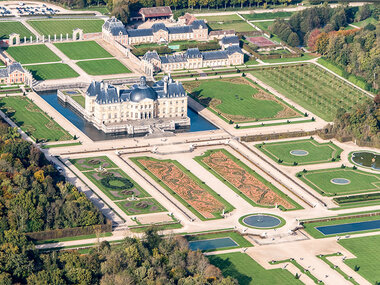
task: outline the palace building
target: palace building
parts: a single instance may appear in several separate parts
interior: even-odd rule
[[[203,20],[195,20],[189,25],[166,27],[166,25],[162,23],[153,24],[151,28],[147,29],[126,29],[122,22],[113,17],[105,22],[102,28],[102,38],[110,42],[117,41],[123,45],[129,45],[145,43],[166,43],[179,40],[187,40],[208,41],[208,28],[206,24]]]
[[[20,63],[16,62],[13,62],[6,67],[0,69],[0,84],[22,84],[31,85],[33,79],[31,73],[23,68]]]
[[[180,82],[175,82],[169,75],[150,86],[146,83],[146,78],[142,76],[139,84],[135,84],[130,88],[124,89],[102,82],[92,81],[85,93],[85,107],[80,107],[70,96],[65,95],[65,91],[58,90],[58,98],[63,101],[70,104],[78,112],[82,114],[85,119],[91,123],[98,129],[106,133],[120,133],[125,132],[129,134],[150,133],[155,129],[162,131],[173,131],[178,128],[185,128],[190,126],[190,120],[187,114],[187,94],[184,88]]]
[[[156,51],[152,51],[148,52],[143,56],[142,60],[144,71],[148,74],[153,74],[153,72],[161,70],[165,72],[169,72],[173,70],[184,69],[192,69],[208,67],[212,67],[236,65],[240,65],[244,63],[244,55],[239,46],[233,45],[229,45],[224,50],[200,52],[198,48],[192,48],[183,53],[173,54],[174,55],[159,56]]]

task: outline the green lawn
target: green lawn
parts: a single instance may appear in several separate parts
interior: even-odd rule
[[[40,140],[51,141],[68,140],[72,139],[72,136],[46,114],[36,105],[27,98],[25,97],[18,96],[16,97],[5,97],[0,99],[0,109],[8,115],[22,130],[35,139]]]
[[[0,40],[4,39],[8,39],[10,34],[15,33],[20,34],[20,38],[23,42],[24,37],[27,37],[28,40],[30,40],[30,36],[33,36],[34,39],[35,37],[32,32],[27,29],[21,22],[15,21],[0,21]]]
[[[327,143],[320,143],[312,139],[304,139],[306,140],[285,141],[260,144],[255,145],[258,149],[264,153],[269,157],[275,161],[284,165],[294,165],[295,161],[298,165],[313,164],[329,162],[332,162],[332,159],[339,160],[338,156],[341,154],[342,150],[337,146],[331,142]],[[294,150],[303,150],[309,153],[303,156],[297,156],[290,153]],[[278,161],[282,159],[282,162]]]
[[[226,15],[212,16],[197,16],[197,19],[202,19],[207,21],[208,22],[219,22],[238,21],[242,21],[242,20],[238,15],[234,14],[230,15]]]
[[[352,23],[352,25],[356,26],[360,28],[364,28],[367,25],[371,23],[371,24],[376,25],[378,22],[375,18],[371,17],[369,18],[368,18],[362,21]]]
[[[39,45],[16,46],[9,47],[6,51],[17,61],[23,64],[41,63],[48,62],[56,62],[62,60],[44,44],[37,44]]]
[[[71,96],[71,98],[81,105],[84,109],[85,107],[85,97],[81,95],[74,95],[76,96]]]
[[[76,71],[72,69],[69,65],[61,63],[54,63],[52,64],[47,64],[33,65],[23,66],[27,69],[32,73],[33,77],[37,80],[45,80],[56,79],[71,78],[78,77],[79,75]]]
[[[113,56],[100,46],[97,42],[93,41],[81,41],[77,42],[57,43],[53,44],[59,49],[67,56],[71,59],[76,60],[88,59],[103,58],[111,57]]]
[[[377,284],[380,280],[380,245],[380,237],[378,234],[377,236],[373,236],[354,238],[342,240],[339,241],[340,245],[344,246],[348,250],[354,254],[358,258],[350,259],[346,259],[345,263],[353,269],[357,266],[359,269],[357,272],[366,279],[372,284]]]
[[[292,65],[259,69],[249,72],[260,80],[274,88],[285,96],[309,110],[323,119],[329,121],[333,121],[338,108],[343,108],[348,111],[354,108],[358,104],[365,101],[368,97],[363,93],[342,80],[334,76],[329,72],[324,70],[313,64],[301,64],[297,65]]]
[[[245,21],[241,20],[242,21],[238,21],[220,22],[211,22],[207,23],[211,30],[227,30],[232,29],[236,31],[234,32],[241,32],[254,31],[255,29]]]
[[[325,235],[315,228],[318,227],[336,225],[351,223],[370,221],[375,220],[379,220],[380,216],[376,215],[378,216],[357,217],[351,218],[349,217],[342,219],[327,221],[318,222],[306,223],[303,224],[305,231],[315,238],[324,238],[334,236],[342,236],[356,234],[361,234],[365,232],[370,232],[377,231],[379,230],[374,230],[360,231],[349,233],[351,232],[339,234]]]
[[[155,199],[151,198],[146,198],[148,199],[141,199],[133,201],[122,201],[116,202],[116,205],[121,209],[128,215],[136,215],[154,213],[167,211],[163,206],[158,203]],[[142,204],[144,205],[139,207],[139,205],[143,205]]]
[[[84,33],[92,33],[101,32],[104,22],[103,20],[95,19],[88,20],[86,19],[53,19],[49,20],[28,20],[27,22],[42,35],[48,36],[50,34],[53,38],[55,33],[59,39],[61,32],[66,39],[66,33],[68,33],[70,39],[72,35],[74,29],[78,28],[82,29]]]
[[[237,82],[222,80],[207,80],[187,82],[183,83],[188,92],[203,104],[208,106],[223,114],[226,117],[235,121],[240,121],[260,119],[275,118],[279,112],[283,110],[285,107],[275,100],[266,100],[255,98],[255,95],[259,94],[259,90],[248,84],[242,84],[241,79]]]
[[[272,285],[277,284],[286,285],[303,284],[300,280],[296,279],[289,271],[279,268],[268,270],[266,270],[248,255],[244,253],[235,252],[224,254],[207,256],[212,264],[220,268],[224,276],[230,276],[238,280],[239,284],[246,285],[256,284],[265,285]]]
[[[269,19],[284,18],[288,18],[294,13],[292,12],[286,12],[283,11],[279,12],[268,12],[262,13],[244,14],[242,15],[245,19],[250,20],[262,20]]]
[[[279,63],[290,62],[294,62],[310,60],[315,58],[315,56],[308,54],[303,54],[302,56],[293,58],[287,58],[271,59],[267,59],[263,60],[263,62],[268,63]]]
[[[101,13],[105,15],[108,15],[110,12],[108,8],[106,7],[108,6],[93,6],[89,7],[81,8],[77,9],[77,8],[71,10],[80,11],[96,11]]]
[[[112,74],[131,73],[131,71],[119,61],[116,59],[104,59],[102,60],[98,60],[80,61],[76,63],[77,65],[90,75],[107,75]]]
[[[352,169],[333,168],[331,169],[327,169],[307,171],[307,173],[301,172],[296,175],[302,175],[299,178],[315,190],[323,195],[329,196],[336,195],[342,195],[360,193],[378,191],[380,190],[380,175]],[[342,185],[334,184],[331,180],[335,178],[339,178],[348,179],[351,183]]]
[[[266,21],[264,22],[252,22],[252,24],[253,24],[262,30],[267,31],[269,30],[269,26],[273,24],[275,22],[273,21]]]
[[[106,156],[99,156],[97,157],[91,157],[74,159],[70,159],[70,162],[77,168],[81,171],[86,171],[98,169],[101,165],[101,167],[107,169],[114,168],[118,168],[118,166],[110,159]]]

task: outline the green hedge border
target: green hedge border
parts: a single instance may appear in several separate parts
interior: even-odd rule
[[[135,163],[135,164],[152,178],[156,182],[166,190],[176,199],[180,202],[201,220],[204,221],[219,219],[223,218],[221,213],[212,213],[215,218],[206,218],[203,216],[185,200],[178,194],[163,182],[151,172],[143,165],[138,161],[141,159],[145,159],[153,161],[169,162],[174,164],[176,166],[193,180],[203,189],[211,194],[215,198],[225,206],[225,213],[230,212],[236,208],[226,201],[223,197],[218,194],[198,178],[182,165],[178,161],[169,159],[161,160],[146,156],[141,156],[139,157],[131,157],[130,160]]]
[[[248,214],[243,216],[238,219],[239,223],[244,226],[249,228],[261,230],[265,230],[276,229],[282,227],[286,224],[286,221],[281,217],[273,214],[263,213],[255,213],[251,214]],[[274,217],[280,220],[280,224],[274,227],[266,227],[266,228],[250,226],[250,225],[244,223],[243,220],[245,218],[249,216],[253,216],[255,215],[265,215],[269,216]]]
[[[231,189],[246,201],[253,206],[257,207],[268,208],[273,208],[276,206],[268,206],[257,204],[233,185],[225,179],[208,165],[201,160],[214,152],[221,151],[232,160],[244,169],[250,174],[252,175],[267,186],[277,194],[295,206],[295,209],[287,209],[281,205],[279,205],[279,209],[283,211],[292,211],[302,209],[304,208],[296,202],[291,198],[280,190],[249,167],[225,149],[215,149],[211,150],[207,150],[203,155],[195,157],[194,160],[196,161],[203,167],[216,177],[228,187]]]

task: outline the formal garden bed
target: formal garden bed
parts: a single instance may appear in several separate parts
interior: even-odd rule
[[[337,110],[343,108],[348,111],[355,107],[359,103],[364,101],[368,98],[366,94],[328,72],[313,64],[297,64],[297,65],[261,68],[249,72],[259,79],[298,104],[309,110],[323,119],[329,121],[333,121]]]
[[[44,63],[47,62],[57,62],[61,60],[57,55],[53,52],[44,44],[40,44],[36,45],[16,46],[9,47],[6,50],[14,59],[22,64]]]
[[[105,58],[109,58],[114,57],[102,47],[98,43],[94,41],[80,41],[78,42],[57,43],[53,44],[67,56],[71,59],[76,60],[90,59]]]
[[[119,61],[116,59],[100,59],[102,60],[97,60],[79,61],[75,63],[88,74],[91,75],[105,75],[116,74],[131,73],[131,71],[124,65]]]
[[[217,149],[215,150],[209,150],[203,155],[195,158],[199,163],[244,199],[254,206],[267,207],[273,207],[278,206],[283,210],[292,210],[302,208],[298,204],[265,179],[234,156],[224,149]]]
[[[311,138],[307,139],[288,141],[284,141],[258,144],[254,146],[257,148],[273,160],[280,164],[291,166],[313,164],[333,162],[340,160],[340,155],[343,150],[331,142],[325,143],[320,143]]]
[[[70,162],[77,168],[81,171],[93,170],[101,168],[107,169],[108,168],[118,168],[116,164],[106,156],[101,156],[97,157],[93,157],[74,159],[70,159]]]
[[[0,110],[2,111],[16,124],[26,133],[36,141],[64,141],[73,139],[73,137],[57,123],[45,113],[27,97],[17,96],[13,96],[11,97],[4,97],[0,99]]]
[[[236,122],[236,123],[251,122],[274,119],[280,119],[301,117],[301,114],[295,109],[291,107],[271,94],[258,87],[247,79],[241,77],[237,78],[230,78],[210,80],[187,81],[183,83],[190,96],[203,105],[208,107],[215,113],[229,123]]]
[[[54,63],[50,64],[43,64],[31,65],[23,66],[32,73],[34,79],[39,80],[50,80],[55,79],[74,78],[79,77],[79,74],[68,65],[67,64],[59,63]]]
[[[166,212],[167,210],[156,201],[156,200],[152,198],[149,198],[145,199],[131,200],[119,201],[121,202],[116,202],[116,205],[121,209],[128,215],[134,215],[147,214],[161,212]]]
[[[202,220],[215,219],[222,218],[222,214],[230,212],[235,208],[230,204],[198,178],[176,161],[172,160],[160,160],[149,157],[132,157],[131,160],[143,170],[146,172],[157,182],[198,217]]]

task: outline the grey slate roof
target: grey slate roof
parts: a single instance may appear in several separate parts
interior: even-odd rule
[[[126,35],[127,33],[127,32],[122,22],[115,18],[115,17],[111,17],[113,18],[109,18],[103,25],[103,28],[108,31],[114,36],[121,35],[119,34]]]
[[[166,30],[168,30],[164,23],[156,23],[152,25],[152,29],[154,33],[160,30],[168,31]]]
[[[191,25],[192,29],[199,29],[199,27],[203,28],[204,29],[208,29],[208,28],[204,20],[195,20],[191,23],[190,27]]]
[[[167,28],[170,34],[176,34],[187,33],[191,33],[192,31],[192,30],[191,26],[176,26],[172,27],[169,27]]]
[[[202,57],[202,55],[199,50],[198,48],[190,48],[184,53],[185,57],[190,58],[197,58]]]
[[[25,72],[25,71],[19,62],[15,62],[10,65],[4,68],[0,69],[0,77],[7,77],[12,73],[15,71]]]
[[[236,36],[226,36],[221,39],[222,44],[239,44],[239,38]]]
[[[178,55],[173,55],[161,56],[160,59],[162,63],[169,63],[182,62],[186,62],[186,58],[181,54],[176,54]]]
[[[127,30],[128,37],[137,37],[148,36],[152,36],[153,34],[153,29],[131,29]]]
[[[230,46],[226,48],[226,52],[230,55],[237,52],[243,54],[243,53],[240,47],[235,45],[234,46]]]
[[[206,52],[203,52],[202,55],[204,60],[212,60],[223,59],[227,59],[228,57],[228,55],[226,51],[210,51]]]
[[[177,81],[178,82],[174,82],[171,78],[165,78],[157,82],[151,87],[146,84],[146,80],[143,75],[140,79],[140,84],[135,84],[129,89],[123,89],[118,91],[117,87],[103,83],[104,82],[92,81],[86,92],[88,94],[86,95],[91,97],[96,96],[95,101],[99,104],[106,104],[119,103],[125,101],[138,102],[145,99],[150,99],[155,100],[161,98],[184,97],[186,96],[186,92],[181,83]],[[167,87],[167,91],[165,94],[164,88],[165,80],[166,80],[168,85]]]
[[[145,60],[149,62],[152,60],[150,59],[153,59],[160,60],[160,56],[158,55],[157,51],[153,50],[155,51],[150,51],[146,52],[144,56],[143,55],[143,60]]]

